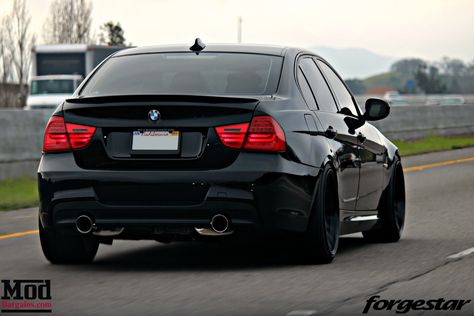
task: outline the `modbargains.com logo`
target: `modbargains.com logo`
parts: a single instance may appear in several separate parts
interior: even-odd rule
[[[51,313],[53,308],[51,292],[51,280],[1,280],[2,285],[1,308],[1,313]]]

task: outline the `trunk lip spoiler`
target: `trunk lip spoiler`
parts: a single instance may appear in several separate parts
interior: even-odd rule
[[[159,94],[155,95],[151,94],[143,95],[138,95],[131,94],[127,95],[121,95],[99,96],[70,98],[66,99],[67,103],[83,104],[92,103],[96,103],[98,104],[111,102],[116,103],[136,101],[141,102],[159,101],[172,102],[180,102],[213,103],[250,103],[259,102],[260,98],[269,97],[263,95],[258,98],[254,96],[248,96],[220,95],[198,95],[200,94],[192,95],[166,94]]]

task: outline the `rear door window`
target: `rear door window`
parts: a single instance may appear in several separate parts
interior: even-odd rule
[[[324,74],[328,80],[335,94],[338,101],[341,113],[356,116],[358,116],[358,111],[356,110],[356,106],[354,102],[350,93],[342,81],[336,73],[325,63],[319,60],[317,62],[321,68]]]
[[[318,108],[322,111],[333,112],[337,112],[337,106],[324,78],[312,58],[307,57],[300,60],[300,67],[311,88],[311,90],[317,102]]]
[[[308,106],[311,110],[318,110],[318,108],[314,98],[313,94],[309,85],[301,69],[302,68],[298,68],[297,73],[297,78],[303,97],[305,100]]]

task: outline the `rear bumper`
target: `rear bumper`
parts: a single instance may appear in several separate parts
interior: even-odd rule
[[[75,219],[84,213],[92,217],[98,227],[146,228],[155,231],[173,230],[177,228],[207,227],[212,216],[220,212],[230,217],[232,225],[236,230],[278,230],[305,231],[315,184],[320,169],[287,160],[280,155],[247,153],[241,153],[234,163],[227,168],[216,170],[160,170],[142,170],[126,171],[92,170],[81,169],[77,166],[71,153],[43,155],[38,171],[38,178],[40,197],[40,215],[43,226],[73,231]]]

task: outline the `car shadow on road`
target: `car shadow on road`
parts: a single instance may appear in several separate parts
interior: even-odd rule
[[[128,271],[169,271],[192,270],[198,271],[215,270],[238,270],[266,268],[279,268],[291,266],[304,266],[309,264],[301,255],[302,249],[293,243],[285,242],[280,240],[274,241],[227,241],[206,243],[202,242],[177,242],[169,244],[160,244],[148,246],[142,246],[138,249],[130,250],[118,250],[118,252],[111,252],[98,256],[94,262],[85,268],[89,270]],[[353,252],[360,248],[369,246],[362,238],[352,237],[343,237],[340,241],[338,256]]]

